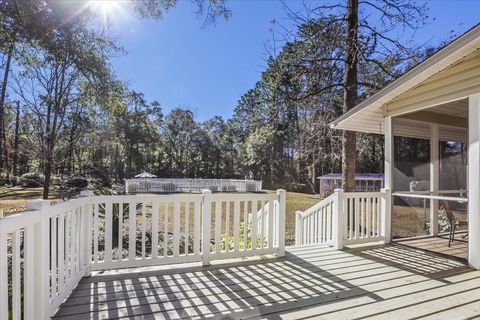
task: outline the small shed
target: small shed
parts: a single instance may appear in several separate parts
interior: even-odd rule
[[[384,174],[380,173],[360,173],[356,175],[356,192],[373,192],[378,191],[384,187]],[[342,177],[341,173],[331,173],[318,177],[319,183],[319,191],[321,199],[327,197],[334,192],[334,189],[341,188],[342,182]]]

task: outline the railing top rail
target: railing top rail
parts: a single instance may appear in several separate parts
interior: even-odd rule
[[[25,211],[21,213],[16,214],[7,216],[0,219],[0,234],[2,235],[36,224],[39,220],[40,216],[39,214],[40,210],[32,210],[30,211]]]
[[[237,200],[241,201],[252,200],[274,200],[278,198],[278,195],[275,193],[253,193],[251,194],[236,194],[232,200],[232,194],[212,194],[212,200],[221,201],[230,201]]]
[[[316,211],[322,207],[329,204],[333,202],[335,197],[335,193],[334,193],[329,196],[301,213],[301,216],[304,217]]]
[[[437,193],[442,194],[467,194],[468,192],[469,191],[465,189],[463,189],[458,190],[438,190]],[[428,195],[433,193],[433,191],[425,190],[427,191],[397,191],[397,193],[408,194],[413,194]]]
[[[377,191],[378,192],[345,192],[343,193],[345,197],[352,198],[371,197],[380,197],[384,195],[386,193]]]
[[[424,199],[439,200],[454,201],[462,203],[467,202],[468,202],[468,198],[464,197],[459,197],[443,196],[427,195],[411,193],[410,193],[397,192],[392,194],[393,196],[406,197]]]
[[[47,212],[48,216],[51,217],[60,213],[68,211],[76,208],[79,206],[84,205],[88,203],[88,198],[82,197],[79,198],[71,199],[67,201],[63,202],[55,203],[48,207]]]

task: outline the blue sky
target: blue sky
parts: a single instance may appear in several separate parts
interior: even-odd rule
[[[285,11],[281,2],[270,0],[245,0],[241,1],[229,0],[228,5],[234,15],[227,21],[219,20],[215,26],[202,27],[203,21],[195,15],[195,8],[190,1],[179,1],[179,5],[167,13],[163,19],[156,21],[137,18],[121,19],[111,27],[110,32],[127,51],[126,55],[112,58],[112,63],[118,77],[128,82],[131,88],[144,94],[148,101],[158,100],[165,112],[177,106],[191,109],[198,120],[205,120],[215,115],[220,115],[226,118],[230,117],[239,98],[258,81],[266,63],[266,42],[272,42],[272,19],[287,24]],[[452,30],[463,32],[479,22],[480,1],[457,0],[453,1],[438,0],[428,2],[430,16],[436,19],[417,33],[416,39],[422,43],[427,41],[435,45],[447,38]],[[286,1],[291,8],[300,8],[301,2]]]

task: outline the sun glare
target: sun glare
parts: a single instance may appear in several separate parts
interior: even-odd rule
[[[90,10],[100,18],[103,24],[107,24],[112,22],[114,23],[125,14],[125,11],[121,4],[121,1],[115,0],[89,0],[87,4]]]

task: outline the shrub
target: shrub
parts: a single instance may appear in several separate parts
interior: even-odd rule
[[[44,176],[41,174],[33,172],[29,172],[24,174],[20,176],[20,184],[24,187],[38,187],[43,186],[44,180]]]
[[[7,184],[9,182],[8,179],[8,175],[6,171],[0,170],[0,186]]]
[[[87,178],[80,176],[71,176],[62,184],[63,189],[82,189],[87,187],[88,186],[88,182]]]
[[[111,188],[112,184],[110,178],[105,174],[98,174],[94,176],[89,180],[89,182],[94,189],[107,188]]]
[[[63,182],[64,181],[60,178],[62,177],[56,176],[52,176],[51,181],[51,185],[56,186],[60,186]]]
[[[247,233],[246,242],[243,241],[243,237],[240,237],[238,246],[240,250],[248,249],[252,249],[252,222],[251,221],[247,223],[241,221],[240,226],[239,234],[243,236],[245,227],[247,228],[246,233]],[[222,233],[220,240],[220,246],[221,250],[234,250],[234,236],[229,235]],[[267,239],[261,235],[257,235],[256,242],[253,247],[257,248],[257,247],[261,246],[262,242],[266,247],[267,243]],[[211,243],[211,250],[214,251],[215,249],[215,245]]]
[[[109,169],[102,166],[92,166],[85,168],[86,175],[89,177],[88,183],[89,181],[89,187],[95,189],[107,188],[111,188],[112,184],[110,179],[107,173]]]

